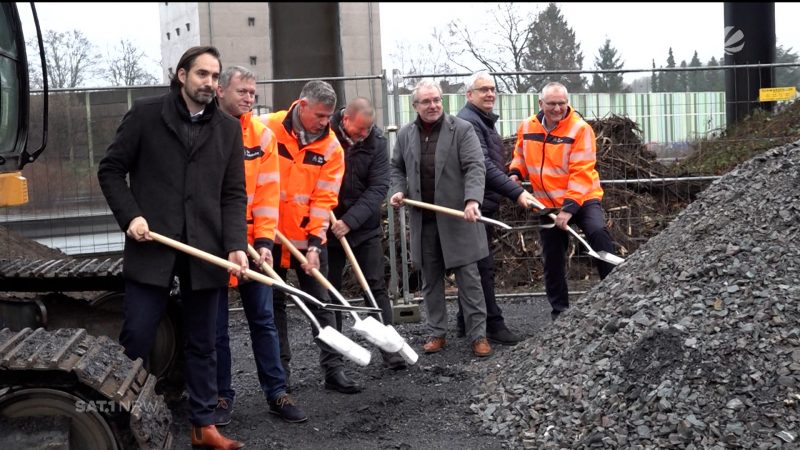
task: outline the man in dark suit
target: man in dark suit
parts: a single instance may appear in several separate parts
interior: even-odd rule
[[[473,127],[482,147],[486,171],[486,187],[481,212],[486,217],[494,218],[500,207],[501,196],[517,202],[523,208],[529,208],[528,204],[533,201],[533,196],[508,177],[505,172],[505,154],[502,139],[494,126],[499,117],[493,110],[496,97],[496,88],[492,76],[485,70],[473,74],[465,84],[467,103],[459,112],[457,116],[469,122]],[[495,296],[495,268],[491,245],[494,235],[494,227],[486,223],[485,228],[490,255],[478,261],[478,265],[487,311],[487,336],[490,341],[506,345],[514,345],[523,338],[509,330],[502,315],[502,311],[497,304]],[[463,335],[465,331],[462,311],[459,310],[457,321],[459,334]]]
[[[149,229],[228,260],[241,268],[232,272],[238,276],[248,265],[246,254],[246,201],[242,137],[238,121],[218,110],[214,98],[221,70],[220,54],[215,47],[201,46],[188,49],[180,59],[168,93],[162,96],[137,100],[125,116],[98,169],[100,185],[117,222],[126,234],[123,275],[125,279],[124,320],[120,340],[128,357],[147,359],[167,303],[173,276],[179,277],[185,330],[186,379],[189,401],[192,445],[231,449],[242,448],[244,444],[221,436],[214,424],[214,412],[217,404],[215,338],[217,302],[221,289],[227,289],[228,275],[225,270],[152,241]]]
[[[392,324],[392,306],[386,289],[384,255],[382,243],[381,208],[389,187],[389,164],[386,139],[378,127],[374,126],[375,111],[368,99],[358,96],[332,116],[331,126],[344,151],[345,159],[345,171],[336,208],[333,210],[338,220],[328,231],[329,271],[328,275],[331,282],[337,289],[341,288],[343,272],[347,258],[339,239],[345,238],[350,246],[378,305],[381,309],[381,315],[385,324]],[[388,353],[381,350],[384,366],[394,370],[406,369],[406,362],[399,353]],[[336,313],[337,327],[341,332],[341,313]]]
[[[467,121],[443,113],[441,88],[430,80],[421,80],[413,90],[413,104],[418,116],[415,122],[405,125],[398,133],[397,142],[391,164],[391,205],[400,206],[406,198],[464,211],[464,219],[437,214],[429,210],[411,209],[411,250],[412,262],[421,269],[423,276],[423,294],[430,334],[423,348],[426,353],[440,352],[446,343],[447,313],[444,292],[444,279],[447,268],[454,271],[459,291],[459,300],[464,311],[468,336],[474,356],[485,357],[493,353],[486,337],[486,310],[476,262],[489,254],[483,225],[476,222],[480,215],[480,203],[484,197],[485,171],[481,148],[472,126]]]

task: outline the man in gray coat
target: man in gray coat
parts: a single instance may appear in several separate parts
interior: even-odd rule
[[[418,114],[417,120],[400,129],[391,164],[391,204],[396,207],[401,206],[406,198],[464,211],[464,219],[434,213],[429,210],[412,209],[410,213],[412,263],[421,269],[423,276],[423,295],[430,334],[423,348],[427,354],[441,351],[446,342],[447,314],[444,292],[444,279],[447,269],[453,269],[465,318],[467,336],[471,341],[473,354],[480,357],[491,356],[492,350],[486,337],[486,311],[479,273],[476,262],[489,254],[485,231],[477,220],[480,216],[480,203],[484,197],[485,171],[481,147],[472,126],[464,120],[443,113],[441,88],[430,80],[421,80],[414,89],[412,99],[415,110]]]

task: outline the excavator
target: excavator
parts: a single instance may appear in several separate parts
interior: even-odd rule
[[[0,242],[0,448],[141,449],[171,448],[171,413],[155,386],[178,373],[180,354],[180,324],[177,318],[177,299],[171,304],[159,329],[147,368],[140,359],[130,360],[116,341],[121,326],[123,290],[120,258],[79,259],[75,258],[29,259],[4,256]],[[28,184],[21,171],[25,165],[35,162],[45,149],[47,140],[47,70],[42,70],[44,85],[41,141],[33,146],[29,140],[31,100],[25,39],[17,2],[0,3],[0,210],[28,203]],[[42,38],[34,3],[29,4],[35,25],[42,68],[46,67]]]

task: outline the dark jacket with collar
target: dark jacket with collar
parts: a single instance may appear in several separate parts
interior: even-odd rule
[[[226,259],[229,251],[246,250],[246,203],[242,135],[238,121],[217,109],[215,101],[207,105],[198,123],[193,123],[178,89],[164,95],[137,100],[124,117],[106,154],[99,164],[98,177],[103,192],[119,226],[124,232],[133,218],[143,215],[151,230]],[[155,241],[141,243],[126,237],[124,252],[124,277],[145,284],[163,287],[170,286],[177,251]],[[190,256],[191,289],[219,288],[227,285],[228,275],[226,270]]]
[[[484,200],[481,206],[482,214],[494,214],[499,210],[501,195],[515,201],[523,191],[522,187],[512,181],[506,174],[503,142],[495,127],[496,120],[500,117],[493,113],[486,113],[468,102],[460,111],[457,116],[469,122],[473,127],[482,147],[486,169],[486,183]]]
[[[373,126],[369,134],[363,141],[350,145],[344,134],[342,124],[343,109],[336,112],[331,119],[331,126],[344,150],[345,158],[345,171],[338,197],[338,204],[333,211],[338,220],[343,220],[351,230],[347,235],[349,244],[354,247],[372,237],[382,235],[381,217],[381,205],[385,201],[390,182],[390,168],[387,150],[387,141],[378,127]],[[340,245],[338,240],[329,230],[328,235],[328,245]]]

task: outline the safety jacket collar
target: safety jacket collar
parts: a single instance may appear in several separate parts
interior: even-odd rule
[[[564,116],[558,123],[555,128],[552,129],[551,132],[560,127],[565,123],[569,121],[570,116],[575,112],[571,106],[567,106],[567,112]],[[543,109],[537,113],[536,117],[540,124],[544,125],[544,120],[545,118]]]
[[[282,122],[282,124],[285,130],[290,136],[294,135],[292,118],[294,110],[299,104],[299,100],[295,100],[290,106],[285,117]],[[318,137],[305,145],[307,146],[327,138],[331,130],[330,121]]]

